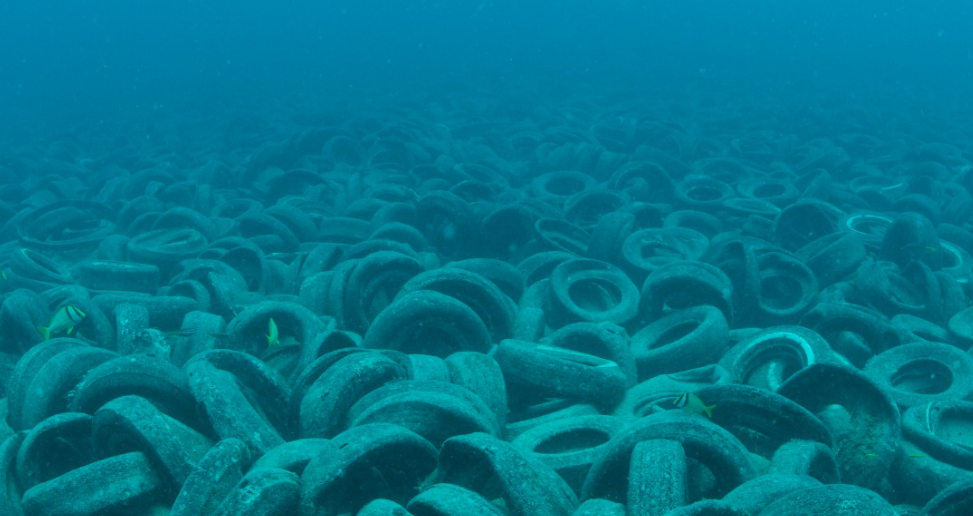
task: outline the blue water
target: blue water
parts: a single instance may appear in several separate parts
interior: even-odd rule
[[[683,1],[313,1],[49,1],[8,0],[0,3],[0,114],[5,123],[70,122],[154,111],[234,109],[273,98],[278,102],[307,102],[333,95],[445,94],[466,88],[510,91],[587,88],[608,94],[671,92],[697,84],[798,95],[824,89],[842,95],[894,95],[943,106],[964,102],[973,80],[973,5],[959,1]]]

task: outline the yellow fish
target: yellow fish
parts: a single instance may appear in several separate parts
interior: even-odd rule
[[[54,314],[48,326],[44,327],[37,327],[38,331],[42,334],[44,340],[49,340],[53,334],[64,332],[70,336],[75,326],[87,315],[76,307],[69,305],[61,308]]]
[[[711,405],[707,406],[703,400],[696,394],[687,392],[682,394],[673,400],[673,404],[679,408],[691,413],[700,414],[705,414],[708,418],[712,418],[712,412],[716,405]]]
[[[277,325],[273,318],[269,318],[267,339],[268,347],[272,348],[280,345],[281,344]]]

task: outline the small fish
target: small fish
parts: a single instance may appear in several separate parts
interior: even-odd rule
[[[168,341],[174,341],[180,339],[188,338],[196,334],[197,329],[193,328],[173,330],[162,330],[158,328],[147,328],[141,331],[141,336],[155,348],[164,351],[167,356],[171,346]]]
[[[708,418],[712,418],[712,412],[716,405],[711,405],[707,406],[703,400],[698,396],[696,394],[687,392],[682,394],[673,400],[673,404],[679,408],[692,413],[701,414],[705,414]]]
[[[914,454],[909,454],[909,457],[915,459],[925,458],[926,456],[922,454],[912,453]]]
[[[941,250],[939,246],[931,245],[926,245],[919,243],[914,243],[905,245],[901,248],[906,252],[920,254],[934,254],[940,252]]]
[[[185,328],[187,329],[170,330],[164,332],[165,336],[170,337],[190,337],[196,334],[198,330],[197,328]]]
[[[0,279],[4,280],[5,282],[8,278],[8,277],[5,271],[6,270],[0,269]]]
[[[47,327],[37,327],[38,331],[42,334],[44,341],[49,340],[53,334],[64,332],[69,336],[75,327],[86,315],[83,311],[71,305],[60,308],[54,315]]]
[[[876,458],[880,456],[876,453],[872,452],[864,452],[864,456],[867,458]]]
[[[162,330],[158,328],[148,328],[142,331],[151,335],[157,334],[165,338],[170,338],[189,337],[195,334],[198,330],[194,328],[171,330]]]
[[[563,360],[573,362],[598,368],[617,367],[617,363],[606,359],[570,349],[553,346],[543,345],[536,345],[536,350],[543,351]]]
[[[267,339],[268,347],[273,348],[278,346],[281,344],[277,325],[273,318],[269,318]]]

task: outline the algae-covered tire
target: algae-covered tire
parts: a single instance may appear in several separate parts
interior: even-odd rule
[[[436,468],[438,452],[429,442],[409,430],[390,424],[371,424],[352,428],[334,437],[333,442],[337,449],[336,453],[320,455],[311,460],[302,476],[302,514],[338,514],[346,512],[355,512],[373,499],[384,498],[403,504],[419,493],[422,483]],[[375,482],[375,478],[385,478],[380,484]]]
[[[474,310],[457,299],[435,291],[419,290],[400,297],[379,314],[368,329],[362,344],[364,348],[397,350],[409,353],[421,353],[444,357],[456,351],[487,351],[492,343],[488,328]]]
[[[82,516],[112,513],[136,513],[149,511],[152,506],[165,502],[165,483],[155,471],[149,459],[142,452],[131,452],[109,457],[93,462],[33,487],[24,492],[22,501],[24,514],[28,516],[38,516],[50,514],[69,514]]]
[[[246,443],[253,451],[263,453],[283,443],[291,433],[288,423],[287,412],[290,393],[283,379],[274,371],[253,356],[231,350],[215,350],[200,354],[189,361],[184,368],[189,378],[190,389],[200,408],[202,415],[220,439],[236,438]]]
[[[889,516],[896,513],[891,504],[875,492],[855,485],[843,484],[835,484],[807,488],[786,495],[766,507],[760,514],[764,516],[829,516],[848,511],[848,507],[854,507],[854,514],[861,516]]]
[[[208,516],[212,514],[237,482],[243,477],[243,473],[252,461],[251,454],[246,444],[236,439],[227,439],[216,442],[198,462],[196,467],[182,485],[172,505],[170,516]]]
[[[515,446],[485,434],[471,434],[452,438],[446,441],[440,450],[438,467],[433,482],[454,484],[479,493],[490,498],[501,498],[512,516],[569,516],[577,506],[577,498],[566,482],[549,467]]]
[[[721,311],[709,305],[701,305],[670,313],[652,322],[637,332],[631,339],[631,347],[638,370],[638,379],[645,380],[660,374],[680,372],[711,363],[722,354],[729,338],[729,328],[725,317]]]
[[[413,513],[429,516],[461,516],[474,514],[484,516],[503,516],[503,512],[489,500],[475,492],[453,484],[439,483],[428,487],[408,502],[407,509]]]
[[[639,306],[639,292],[635,285],[620,269],[606,262],[587,259],[574,259],[562,263],[553,270],[550,283],[553,305],[552,315],[558,322],[557,326],[575,322],[605,322],[623,325],[635,317]]]
[[[531,428],[517,436],[511,443],[525,450],[558,473],[578,495],[588,473],[598,454],[604,450],[611,439],[625,425],[621,419],[611,416],[596,415],[560,418]]]
[[[92,418],[92,445],[98,456],[110,456],[135,449],[142,452],[152,461],[155,470],[167,485],[169,492],[176,493],[212,445],[212,441],[206,436],[162,412],[148,400],[137,396],[125,396],[110,401],[97,410]]]
[[[300,506],[301,486],[300,477],[292,472],[277,468],[260,467],[249,470],[212,514],[216,516],[264,516],[296,514]]]

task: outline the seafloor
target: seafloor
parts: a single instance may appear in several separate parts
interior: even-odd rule
[[[364,516],[973,515],[973,284],[973,131],[969,109],[918,109],[908,96],[719,94],[688,90],[677,96],[493,94],[319,100],[300,109],[232,110],[206,115],[162,110],[44,129],[28,124],[0,144],[0,372],[4,414],[0,437],[0,515],[359,515]]]

